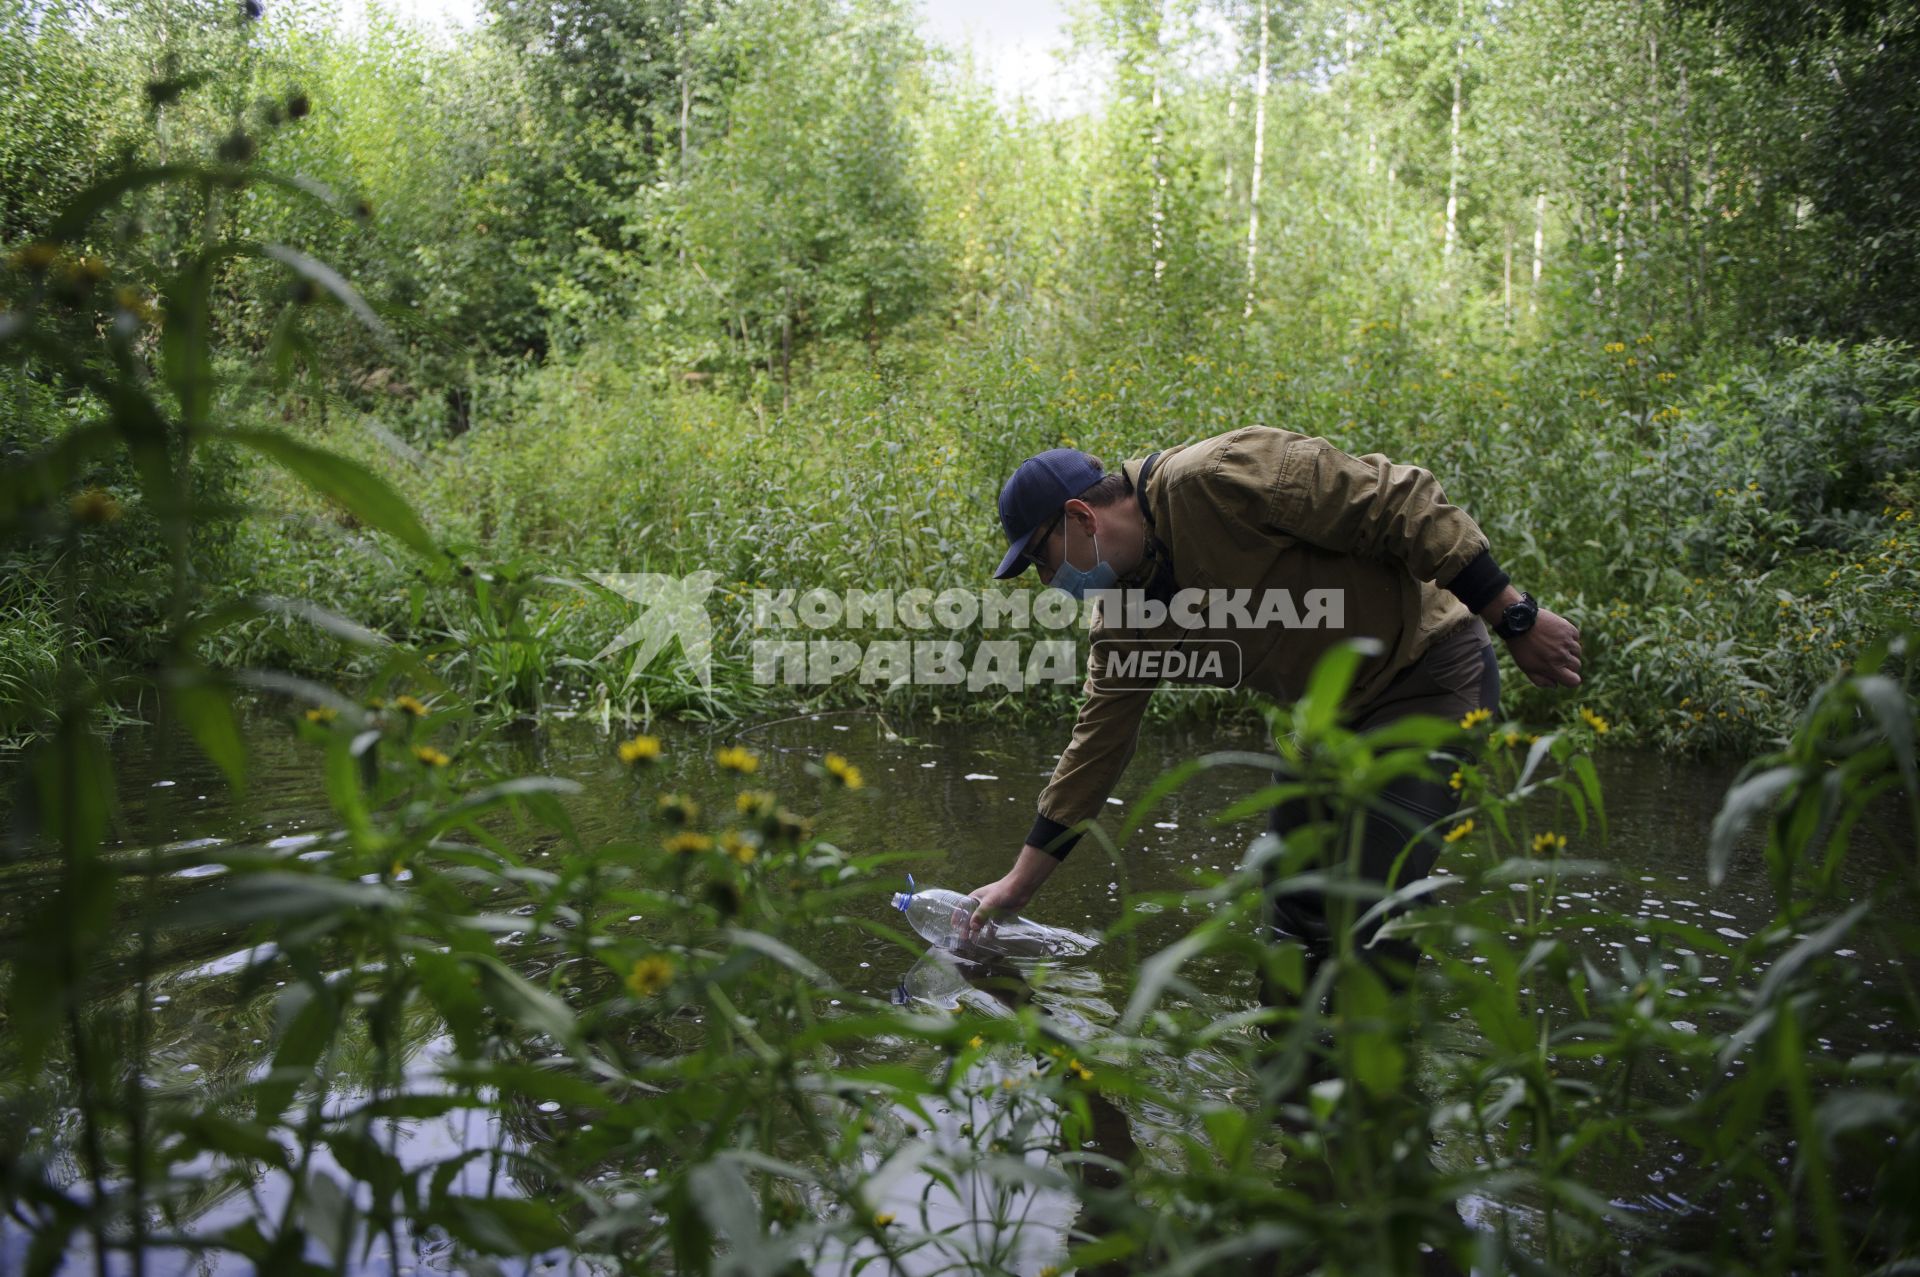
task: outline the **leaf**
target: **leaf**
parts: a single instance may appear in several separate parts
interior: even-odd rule
[[[1870,901],[1860,901],[1818,930],[1808,935],[1775,961],[1755,991],[1755,1001],[1762,1005],[1770,1004],[1796,972],[1814,958],[1832,951],[1848,931],[1868,912]]]
[[[204,671],[181,670],[177,672],[169,693],[170,703],[205,755],[219,767],[236,794],[244,791],[247,750],[229,699],[212,675]]]
[[[1570,766],[1579,782],[1592,811],[1598,819],[1603,840],[1607,838],[1607,824],[1600,783],[1595,766],[1590,756],[1580,753],[1571,760]]]
[[[464,1245],[491,1255],[525,1255],[566,1246],[571,1238],[571,1230],[549,1205],[523,1198],[501,1197],[484,1198],[444,1195],[436,1198],[425,1215],[425,1222],[438,1226]]]
[[[1860,699],[1870,710],[1892,747],[1903,782],[1910,794],[1920,797],[1920,778],[1916,778],[1916,763],[1914,733],[1914,708],[1911,700],[1902,687],[1890,678],[1878,674],[1855,678],[1853,686]]]
[[[1892,1133],[1909,1133],[1914,1129],[1915,1119],[1910,1103],[1897,1094],[1887,1091],[1847,1090],[1831,1093],[1822,1100],[1815,1113],[1815,1123],[1829,1152],[1833,1152],[1839,1139],[1850,1132],[1864,1128],[1889,1128]]]
[[[453,1038],[457,1055],[463,1059],[477,1059],[481,1052],[484,1029],[484,1002],[479,990],[477,973],[455,956],[428,949],[416,949],[412,956],[412,968],[427,999],[446,1024]]]
[[[1381,653],[1385,646],[1377,639],[1361,636],[1341,641],[1322,655],[1309,673],[1307,690],[1296,706],[1296,721],[1304,739],[1317,740],[1335,723],[1345,696],[1362,661]]]
[[[281,433],[255,429],[227,429],[216,434],[262,454],[277,463],[318,492],[335,501],[364,522],[390,534],[420,554],[437,561],[442,552],[408,504],[385,481],[355,461],[297,441]]]
[[[820,987],[830,989],[837,987],[831,976],[780,940],[756,931],[734,928],[726,932],[730,942],[766,955]]]
[[[338,1025],[335,1006],[331,997],[317,994],[308,986],[293,986],[282,1000],[281,1011],[294,1007],[276,1047],[271,1068],[255,1085],[255,1121],[270,1127],[275,1125],[300,1084],[311,1078],[315,1066]]]
[[[179,901],[161,915],[160,925],[176,927],[282,922],[332,913],[347,914],[403,906],[407,897],[382,884],[343,881],[315,873],[268,870],[240,875],[230,875],[221,887]]]
[[[1557,736],[1551,733],[1543,735],[1531,745],[1527,758],[1513,788],[1513,793],[1517,794],[1526,788],[1529,780],[1549,751]]]
[[[203,1149],[221,1153],[234,1158],[260,1162],[285,1170],[288,1164],[285,1148],[270,1136],[268,1124],[236,1120],[209,1108],[195,1112],[181,1112],[170,1116],[168,1124],[185,1136],[188,1148],[195,1151]]]
[[[1354,1080],[1374,1096],[1385,1096],[1400,1090],[1406,1067],[1406,1052],[1392,1023],[1396,1010],[1377,971],[1364,962],[1343,965],[1337,974],[1336,1005],[1338,1020],[1352,1047],[1345,1057],[1351,1060]]]
[[[348,281],[332,267],[298,250],[284,244],[266,244],[260,249],[264,255],[287,266],[303,277],[336,297],[371,332],[385,343],[391,344],[391,336],[385,325]]]
[[[1790,766],[1781,766],[1764,771],[1737,784],[1729,790],[1711,828],[1708,850],[1708,875],[1710,884],[1716,886],[1723,883],[1734,846],[1755,818],[1771,808],[1776,798],[1799,779],[1799,770]]]
[[[181,178],[214,177],[217,171],[196,165],[178,164],[131,169],[94,183],[79,194],[65,207],[47,232],[48,240],[71,243],[81,240],[91,219],[123,195],[142,188]]]
[[[526,1030],[544,1035],[563,1045],[572,1046],[578,1039],[578,1025],[570,1009],[556,997],[534,985],[493,957],[483,956],[470,959],[477,964],[483,992],[488,1002],[500,1017]]]
[[[1210,948],[1214,929],[1204,925],[1156,953],[1142,965],[1138,981],[1120,1022],[1120,1030],[1124,1033],[1134,1032],[1185,963]]]
[[[79,474],[82,464],[115,443],[115,430],[108,424],[91,424],[70,429],[49,446],[22,459],[10,459],[5,468],[0,470],[0,519],[10,518],[22,512],[51,502]]]
[[[1309,796],[1325,788],[1325,785],[1307,781],[1291,781],[1266,786],[1233,803],[1212,819],[1215,824],[1229,823],[1256,814],[1264,814],[1270,809],[1297,798]]]
[[[364,647],[383,647],[391,645],[392,640],[352,620],[306,600],[262,594],[251,601],[262,612],[270,612],[302,620],[346,643]]]

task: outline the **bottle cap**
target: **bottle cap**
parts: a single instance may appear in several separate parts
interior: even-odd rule
[[[913,897],[912,892],[896,892],[892,898],[893,907],[903,912],[908,911]]]

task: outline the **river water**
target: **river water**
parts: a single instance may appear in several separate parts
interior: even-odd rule
[[[889,722],[870,711],[797,717],[742,729],[669,729],[657,785],[685,789],[711,810],[728,808],[736,779],[713,768],[714,748],[739,742],[761,755],[755,785],[793,796],[820,792],[804,766],[835,750],[859,766],[867,783],[858,790],[830,790],[815,816],[815,833],[852,854],[914,852],[903,868],[921,885],[971,889],[999,877],[1013,862],[1070,723],[1048,730]],[[1770,921],[1774,907],[1756,849],[1743,848],[1726,883],[1710,888],[1704,863],[1707,832],[1736,766],[1614,751],[1598,757],[1612,837],[1575,842],[1566,854],[1610,861],[1611,877],[1579,880],[1562,898],[1636,917],[1681,919],[1733,941]],[[236,802],[203,759],[161,749],[151,732],[131,729],[114,740],[122,828],[138,834],[113,852],[125,855],[151,844],[268,844],[293,848],[334,827],[312,754],[279,719],[249,719],[250,777],[246,799]],[[1115,859],[1090,837],[1082,841],[1027,912],[1036,919],[1096,936],[1117,918],[1123,894],[1191,888],[1197,872],[1231,870],[1259,824],[1215,825],[1212,815],[1266,781],[1264,772],[1243,766],[1204,771],[1163,800]],[[183,1099],[208,1082],[259,1067],[271,1042],[271,987],[242,1000],[230,976],[258,955],[201,941],[163,955],[155,981],[154,1089]],[[965,1180],[930,1195],[924,1176],[889,1184],[886,1199],[949,1237],[923,1253],[930,1271],[942,1254],[988,1256],[1007,1271],[1029,1273],[1060,1259],[1074,1204],[1066,1193],[1037,1187],[1013,1208],[1020,1227],[1007,1226],[1009,1202],[982,1207],[989,1186]],[[567,804],[586,845],[630,835],[639,809],[635,780],[616,759],[612,739],[589,724],[563,721],[520,734],[496,734],[484,748],[502,771],[568,777],[584,786]],[[1197,920],[1175,904],[1130,937],[1051,968],[1042,985],[1020,991],[1071,1032],[1093,1036],[1119,1019],[1140,962]],[[981,989],[935,955],[904,956],[898,946],[842,928],[833,951],[807,954],[850,990],[897,1002],[967,1007],[979,1015],[1005,1014],[1005,997]],[[1148,726],[1118,795],[1130,801],[1165,768],[1202,753],[1267,747],[1256,726]],[[1627,1213],[1684,1218],[1693,1205],[1671,1193],[1663,1157],[1600,1164],[1598,1190]],[[1215,1017],[1258,1004],[1253,972],[1231,964],[1200,962],[1185,972]],[[421,1159],[502,1137],[470,1116],[408,1124]],[[1173,1114],[1111,1113],[1105,1139],[1149,1156],[1175,1132]],[[1249,1079],[1202,1053],[1179,1061],[1204,1091],[1228,1104],[1248,1094]],[[245,1194],[229,1194],[200,1203],[196,1231],[213,1232],[262,1208]],[[31,907],[46,867],[29,860],[6,869],[8,922]],[[27,1241],[16,1221],[0,1221],[0,1268],[11,1268]],[[61,1142],[61,1115],[40,1113],[34,1138]],[[873,1043],[873,1060],[910,1060],[899,1041]],[[1628,948],[1635,940],[1569,936],[1595,950]],[[941,1123],[985,1125],[990,1113],[941,1113]],[[850,1268],[858,1253],[824,1259],[821,1272]],[[887,894],[875,892],[874,917],[886,918]],[[1862,1040],[1882,1027],[1862,1020]]]

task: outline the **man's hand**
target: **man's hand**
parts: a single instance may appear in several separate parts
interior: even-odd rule
[[[1029,903],[1039,888],[1060,862],[1037,847],[1027,844],[1022,848],[1014,868],[1002,878],[967,893],[979,902],[973,913],[969,927],[961,938],[968,942],[991,935],[992,924],[999,919],[1015,914]]]
[[[1544,608],[1538,608],[1534,623],[1526,632],[1507,640],[1510,654],[1521,671],[1538,687],[1576,686],[1580,684],[1581,651],[1578,630],[1570,621]],[[1478,613],[1490,629],[1499,623],[1506,607],[1522,601],[1521,592],[1510,584],[1498,596]]]
[[[1538,687],[1575,686],[1580,685],[1581,651],[1578,628],[1565,618],[1541,608],[1531,629],[1508,641],[1508,645],[1515,664]]]

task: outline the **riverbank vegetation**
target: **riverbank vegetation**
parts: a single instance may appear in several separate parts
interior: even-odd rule
[[[473,576],[424,575],[392,538],[241,451],[201,449],[193,480],[233,517],[203,520],[190,569],[226,597],[273,595],[323,607],[449,663],[465,695],[505,715],[583,704],[631,719],[674,709],[721,716],[795,699],[752,678],[750,588],[982,587],[995,557],[997,485],[1023,455],[1067,442],[1113,461],[1250,422],[1284,426],[1429,467],[1478,519],[1516,579],[1581,624],[1592,660],[1585,698],[1623,740],[1690,749],[1768,748],[1814,688],[1889,623],[1916,613],[1914,494],[1920,415],[1907,211],[1914,20],[1904,5],[1816,8],[1775,30],[1765,6],[1318,7],[1094,5],[1071,30],[1077,70],[1099,87],[1079,113],[1009,104],[883,4],[502,5],[479,30],[432,38],[382,19],[348,37],[305,8],[9,8],[4,170],[9,304],[70,305],[62,339],[123,323],[135,359],[161,355],[166,274],[209,235],[276,250],[233,252],[209,268],[209,331],[226,380],[213,414],[352,457],[386,479]],[[166,574],[155,518],[121,470],[88,473],[127,516],[98,538],[111,565],[64,627],[46,585],[56,550],[15,550],[0,676],[40,701],[61,643],[151,662]],[[716,691],[692,704],[671,651],[647,671],[592,660],[633,611],[589,573],[713,571]],[[373,667],[292,608],[228,630],[207,658],[363,679]],[[100,410],[83,383],[16,360],[9,366],[7,448],[27,458]],[[836,679],[807,697],[949,713],[1066,712],[1073,685],[1018,699]],[[192,181],[123,186],[76,237],[56,235],[60,208],[131,165],[201,163],[274,176],[225,201]],[[347,278],[290,278],[275,256],[292,250]],[[1550,711],[1522,684],[1516,709]]]
[[[1413,1271],[1425,1247],[1485,1270],[1890,1271],[1913,1261],[1920,1003],[1908,978],[1920,820],[1911,663],[1920,429],[1908,180],[1916,30],[1905,7],[1619,6],[1341,10],[1095,5],[1074,32],[1107,86],[1096,114],[1011,112],[882,3],[790,3],[497,6],[488,30],[439,45],[388,25],[348,41],[296,8],[4,9],[5,461],[0,473],[0,700],[14,741],[4,877],[3,1256],[25,1272],[225,1264],[282,1272],[576,1260],[613,1271],[1120,1268],[1175,1273],[1232,1261],[1342,1272]],[[632,612],[593,572],[714,572],[720,598],[766,588],[981,585],[994,558],[994,492],[1021,455],[1066,441],[1113,458],[1257,420],[1431,465],[1524,582],[1582,624],[1593,674],[1578,703],[1517,692],[1495,722],[1416,722],[1355,738],[1335,715],[1359,650],[1336,651],[1297,704],[1260,711],[1332,818],[1172,895],[1119,894],[1102,943],[1129,946],[1137,979],[1107,1018],[1062,1024],[1022,997],[1061,966],[989,971],[989,999],[902,1007],[854,993],[812,956],[843,930],[922,949],[876,909],[901,854],[851,854],[814,834],[814,807],[870,780],[842,758],[775,790],[738,745],[713,758],[735,792],[719,807],[651,783],[653,719],[794,707],[750,676],[746,614],[715,606],[715,685],[701,689],[670,656],[638,670],[592,659]],[[1347,939],[1306,989],[1299,954],[1253,932],[1266,861],[1343,876],[1369,794],[1462,739],[1479,749],[1446,838],[1451,879],[1394,899],[1392,927],[1432,955],[1420,999],[1392,998]],[[1605,804],[1589,754],[1604,739],[1759,755],[1724,797],[1702,872],[1764,876],[1772,921],[1747,936],[1599,906],[1567,884],[1607,873]],[[325,830],[240,844],[175,843],[121,811],[105,727],[134,714],[248,784],[238,698],[260,699],[305,743],[329,809]],[[485,747],[506,718],[595,713],[636,792],[629,834],[590,844],[571,825],[567,779],[497,773]],[[217,1013],[239,1036],[208,1058],[162,1059],[166,980],[192,961],[228,983]],[[1663,1156],[1687,1211],[1663,1228],[1591,1190],[1597,1160]],[[1295,1011],[1216,1005],[1183,974],[1213,961],[1249,962],[1301,996]],[[1047,1257],[1007,1251],[1040,1194],[1069,1207]],[[1196,771],[1274,761],[1222,753],[1166,775],[1126,813],[1131,828]],[[839,686],[891,709],[962,713],[963,694]],[[1148,1113],[1182,1138],[1147,1150],[1123,1138]],[[1126,866],[1123,827],[1077,852]],[[974,711],[1059,711],[1070,690]]]

